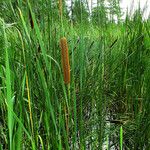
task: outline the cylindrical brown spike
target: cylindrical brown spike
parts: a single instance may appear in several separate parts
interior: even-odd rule
[[[65,84],[66,84],[70,83],[70,70],[69,57],[68,48],[67,39],[64,37],[60,39],[60,43],[61,53],[62,67],[63,68],[64,80]]]

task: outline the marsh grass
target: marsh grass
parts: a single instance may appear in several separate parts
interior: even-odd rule
[[[64,1],[59,1],[55,6],[55,2],[41,1],[36,2],[27,0],[28,1],[17,1],[17,8],[12,1],[0,3],[0,5],[3,9],[8,10],[6,14],[0,13],[1,18],[0,21],[0,88],[0,133],[0,148],[13,150],[28,149],[40,149],[44,150],[51,149],[67,150],[72,149],[105,149],[126,149],[147,150],[150,146],[150,128],[149,124],[150,112],[149,96],[150,88],[149,84],[150,62],[149,58],[150,42],[149,20],[142,20],[142,15],[140,9],[136,11],[133,18],[126,17],[126,21],[117,23],[111,21],[103,26],[100,21],[102,16],[98,15],[98,22],[93,22],[92,20],[85,24],[83,10],[81,11],[80,22],[69,21],[65,14]],[[70,76],[69,87],[65,84],[63,76],[63,69],[61,63],[61,58],[60,39],[65,36],[68,42],[68,53],[70,61]]]

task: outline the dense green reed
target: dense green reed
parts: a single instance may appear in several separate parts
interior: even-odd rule
[[[68,150],[72,149],[89,150],[117,149],[124,150],[149,150],[150,146],[150,105],[149,100],[150,86],[149,81],[150,67],[150,23],[149,19],[143,21],[142,12],[139,8],[132,17],[127,15],[125,20],[121,20],[121,10],[119,6],[119,1],[109,3],[110,9],[109,13],[104,1],[97,1],[97,6],[91,6],[92,10],[91,15],[86,1],[72,1],[71,9],[67,9],[65,1],[62,1],[62,13],[60,13],[60,7],[58,1],[39,0],[35,1],[9,0],[0,2],[0,41],[0,143],[0,150],[10,149],[11,150],[26,150],[31,149],[35,150],[39,149],[46,150]],[[68,41],[71,79],[69,86],[64,83],[61,58],[60,39],[65,36]],[[113,19],[117,16],[118,22]]]

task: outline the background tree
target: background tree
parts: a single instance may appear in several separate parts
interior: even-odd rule
[[[73,15],[72,13],[73,17],[72,15],[73,19],[72,17],[73,21],[74,22],[78,22],[79,23],[84,22],[82,23],[87,23],[89,19],[89,14],[87,8],[87,6],[86,6],[84,1],[76,0],[74,3],[72,10],[73,8],[72,12],[73,10]]]
[[[109,18],[111,22],[118,21],[119,23],[122,15],[121,12],[120,4],[120,0],[107,0],[108,2],[109,14]]]
[[[104,0],[100,0],[98,1],[97,2],[97,6],[93,8],[92,13],[92,22],[95,24],[102,25],[100,26],[105,26],[107,22],[108,18],[107,17],[107,9],[104,2],[106,1]]]

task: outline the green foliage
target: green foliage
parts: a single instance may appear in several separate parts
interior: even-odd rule
[[[114,1],[110,2],[111,8],[107,8],[104,0],[98,1],[97,6],[93,8],[91,15],[88,12],[85,1],[76,1],[73,5],[73,22],[70,22],[71,16],[67,16],[66,1],[63,1],[63,18],[59,17],[58,1],[39,0],[35,1],[22,1],[18,0],[15,6],[13,1],[4,1],[0,3],[0,7],[8,12],[0,11],[0,83],[0,145],[0,149],[9,149],[13,150],[28,149],[57,149],[61,150],[78,149],[111,149],[133,149],[140,150],[150,148],[150,105],[149,101],[150,85],[150,66],[150,30],[150,20],[143,20],[141,11],[137,10],[132,18],[126,17],[126,21],[116,24],[113,16],[111,21],[108,15],[120,15],[119,1]],[[69,86],[64,85],[61,63],[61,56],[59,42],[62,36],[66,37],[68,41],[71,72],[71,82]],[[31,26],[32,19],[34,26]]]
[[[106,25],[108,22],[107,12],[105,11],[107,11],[103,3],[101,6],[94,7],[92,11],[92,18],[91,16],[92,20],[92,23],[97,25],[98,24],[103,27],[106,26]]]
[[[111,22],[116,21],[120,22],[121,17],[122,15],[120,5],[120,0],[108,0],[109,4],[108,8],[109,6],[109,14]],[[114,18],[117,17],[117,20]]]
[[[73,7],[73,11],[72,9],[73,13],[72,18],[73,16],[72,20],[73,18],[73,22],[82,23],[86,23],[84,24],[88,23],[89,17],[88,11],[84,2],[79,0],[75,0]]]

